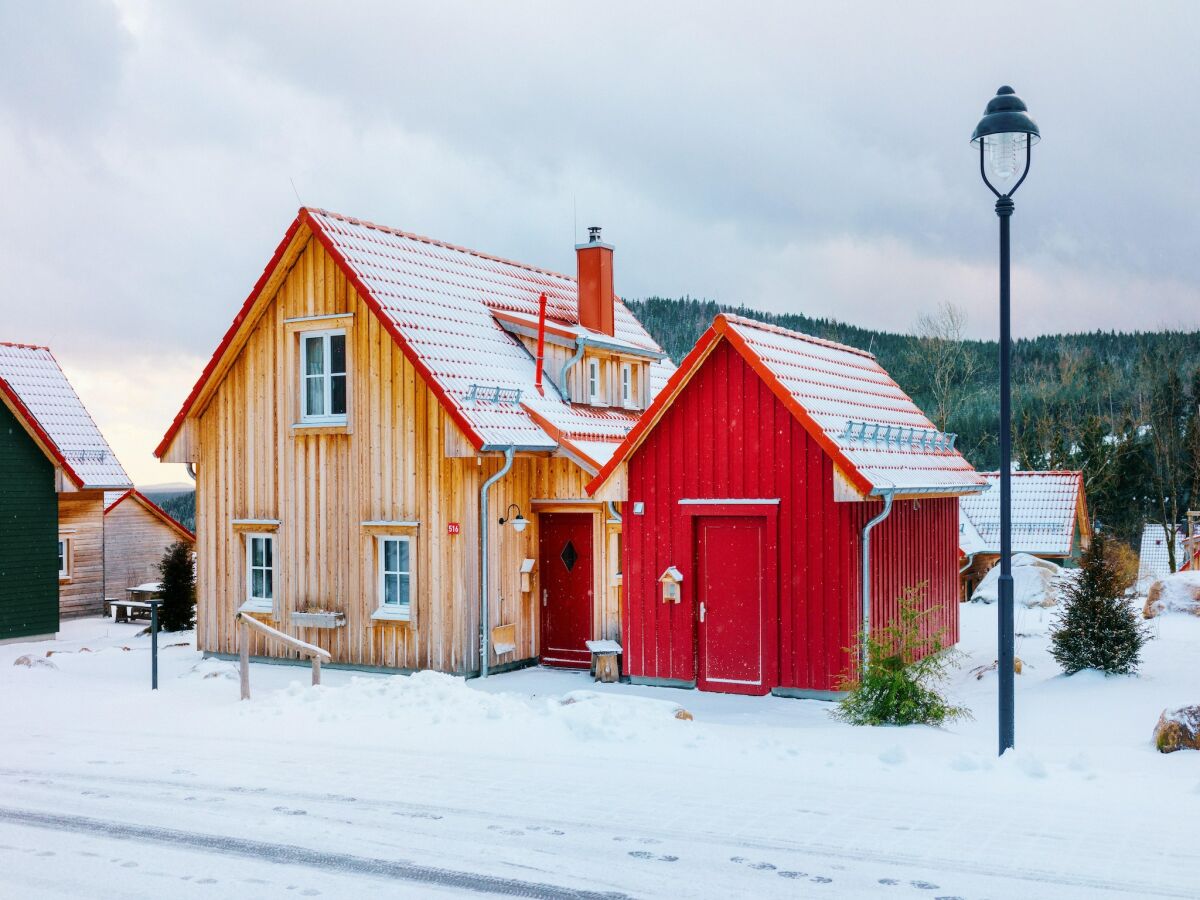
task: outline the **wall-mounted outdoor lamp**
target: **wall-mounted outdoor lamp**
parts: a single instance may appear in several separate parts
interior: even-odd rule
[[[498,520],[500,525],[510,524],[514,529],[518,533],[522,532],[529,523],[527,519],[524,518],[519,506],[515,503],[509,505],[506,511],[506,517],[502,517]],[[515,516],[508,516],[508,512],[514,509],[517,511]]]

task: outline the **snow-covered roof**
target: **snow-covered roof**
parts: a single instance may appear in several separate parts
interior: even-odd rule
[[[963,493],[978,490],[984,483],[970,464],[936,428],[870,353],[851,347],[722,312],[700,340],[614,456],[588,488],[594,491],[640,442],[720,340],[728,340],[833,459],[861,493]]]
[[[1148,587],[1150,583],[1170,574],[1168,540],[1165,528],[1158,524],[1146,524],[1143,529],[1140,546],[1138,584],[1143,587]],[[1182,568],[1187,561],[1184,546],[1184,533],[1181,526],[1176,532],[1175,541],[1175,559],[1177,569]]]
[[[1091,532],[1086,513],[1080,518],[1080,509],[1084,510],[1082,473],[1078,471],[1013,472],[1011,481],[1012,551],[1044,556],[1069,556],[1072,552],[1077,526],[1085,536]],[[967,553],[1000,553],[1000,493],[998,472],[981,473],[987,484],[985,492],[960,498],[960,549]]]
[[[16,413],[34,433],[67,476],[80,488],[128,488],[131,483],[122,466],[69,382],[49,349],[45,347],[10,343],[0,343],[0,390]]]
[[[615,306],[615,336],[592,332],[579,326],[576,278],[317,209],[304,208],[289,231],[288,242],[300,224],[308,227],[342,269],[477,449],[556,450],[560,444],[529,412],[533,407],[549,420],[569,415],[572,407],[550,386],[538,397],[535,385],[535,362],[527,350],[497,319],[536,324],[541,293],[547,296],[547,317],[562,331],[656,358],[663,352],[619,298]],[[162,455],[257,295],[256,288],[156,452]],[[615,445],[633,423],[629,416],[620,416],[618,429],[607,438]],[[282,244],[271,266],[282,256]]]

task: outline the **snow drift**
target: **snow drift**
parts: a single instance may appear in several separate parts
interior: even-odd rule
[[[1143,613],[1145,618],[1149,619],[1168,612],[1185,612],[1200,616],[1200,572],[1188,572],[1171,574],[1154,582],[1150,589]]]
[[[1044,607],[1058,604],[1062,589],[1074,576],[1071,572],[1056,564],[1025,553],[1017,553],[1012,556],[1012,569],[1015,602],[1026,607]],[[986,574],[971,596],[972,601],[991,604],[997,602],[1000,567],[997,562]]]

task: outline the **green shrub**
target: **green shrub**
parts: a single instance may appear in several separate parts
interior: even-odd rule
[[[832,715],[839,720],[856,725],[940,725],[953,720],[971,717],[968,709],[950,704],[940,691],[954,662],[954,651],[945,649],[943,629],[931,635],[922,635],[922,622],[934,610],[920,610],[924,584],[905,590],[899,601],[899,615],[896,620],[874,630],[866,639],[868,661],[865,677],[858,679],[844,677],[839,688],[849,692]],[[861,658],[862,635],[854,652]]]
[[[165,631],[181,631],[193,628],[195,613],[195,574],[191,544],[180,541],[167,548],[159,564],[162,604],[159,615],[159,627]]]
[[[1087,669],[1095,669],[1110,674],[1134,674],[1139,667],[1141,650],[1149,635],[1134,604],[1122,596],[1125,590],[1122,576],[1114,564],[1114,558],[1109,545],[1114,539],[1104,534],[1096,534],[1082,558],[1078,576],[1065,588],[1062,611],[1051,628],[1051,654],[1068,675]]]

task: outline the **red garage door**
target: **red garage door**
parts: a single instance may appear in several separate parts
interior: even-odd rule
[[[766,519],[758,516],[699,516],[695,521],[696,541],[699,687],[704,690],[735,693],[764,694],[772,688],[776,649],[774,610],[769,600],[775,561],[768,556]]]

